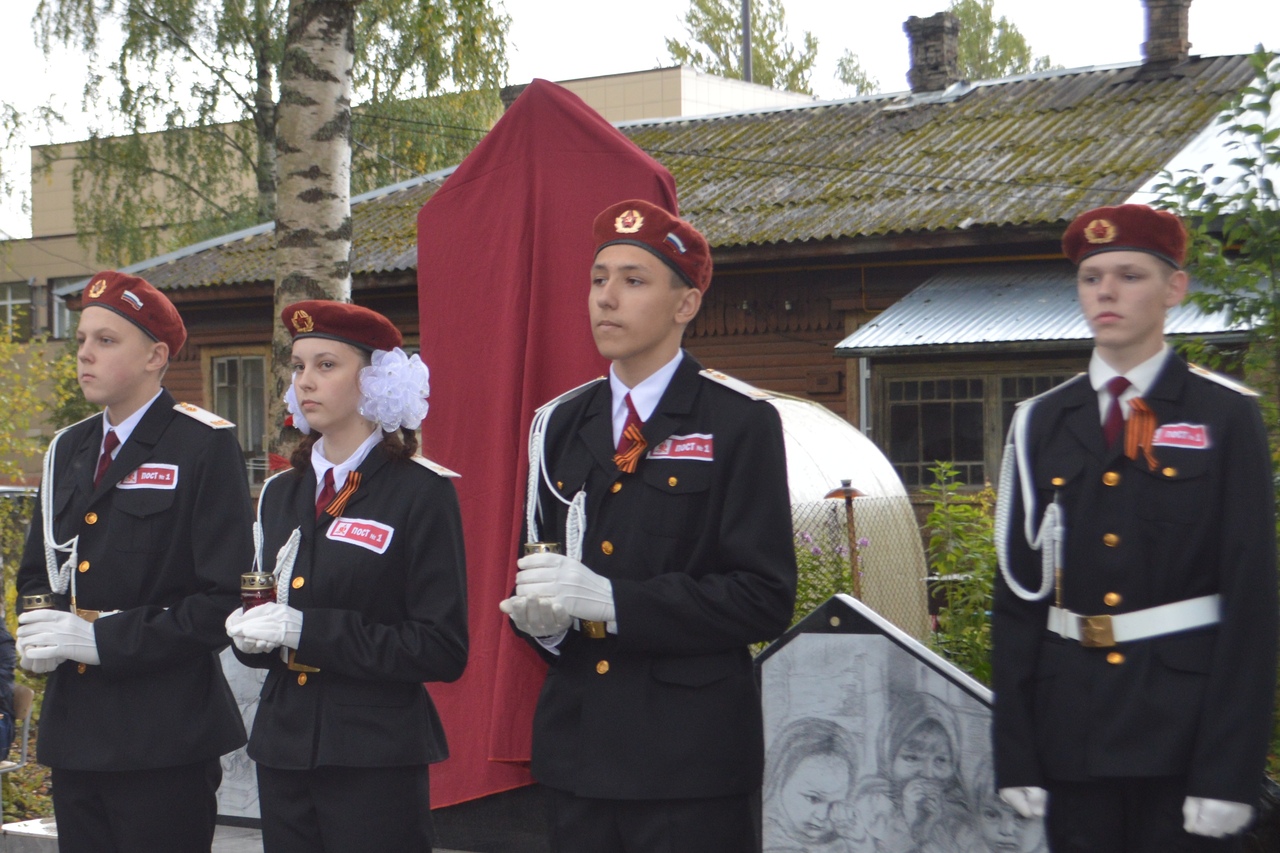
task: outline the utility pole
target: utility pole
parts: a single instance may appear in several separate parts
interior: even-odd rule
[[[742,10],[741,14],[742,24],[742,79],[749,83],[753,81],[752,68],[751,31],[751,23],[750,0],[742,0]]]

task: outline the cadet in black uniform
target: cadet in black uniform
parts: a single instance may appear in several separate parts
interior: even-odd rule
[[[405,358],[399,332],[386,318],[365,308],[336,302],[305,301],[287,307],[281,316],[293,339],[293,381],[287,398],[295,425],[307,435],[292,457],[293,468],[265,483],[260,504],[261,570],[276,573],[278,601],[234,612],[226,621],[239,658],[249,665],[268,669],[247,750],[257,764],[265,851],[269,853],[373,850],[398,853],[430,851],[433,843],[427,765],[448,757],[444,732],[423,681],[455,681],[465,669],[468,648],[463,537],[452,473],[418,456],[415,430],[427,413],[428,373],[418,357]]]
[[[1185,231],[1176,216],[1140,205],[1094,209],[1075,219],[1063,238],[1064,253],[1078,265],[1078,299],[1096,340],[1090,371],[1022,405],[1014,420],[999,497],[997,537],[1002,559],[993,612],[995,773],[1002,797],[1026,816],[1045,814],[1052,850],[1096,853],[1236,849],[1256,806],[1271,729],[1277,622],[1274,498],[1267,439],[1253,392],[1183,361],[1163,341],[1164,316],[1186,293]]]
[[[515,596],[501,604],[519,630],[534,637],[551,666],[536,708],[531,771],[550,790],[554,851],[661,851],[740,852],[755,849],[757,830],[749,799],[763,781],[762,709],[747,645],[779,636],[792,616],[796,575],[783,439],[778,413],[747,386],[701,368],[679,345],[712,275],[708,244],[692,226],[649,202],[634,200],[614,205],[597,216],[589,308],[595,344],[612,365],[609,376],[543,408],[534,426],[541,458],[530,461],[539,488],[527,522],[540,538],[566,543],[567,554],[537,554],[520,559]]]
[[[93,275],[82,296],[83,309],[77,329],[79,382],[87,400],[106,410],[58,433],[47,452],[40,496],[17,579],[19,597],[54,592],[57,609],[25,611],[16,638],[25,668],[50,673],[40,721],[38,761],[51,767],[54,805],[61,851],[208,851],[213,840],[220,756],[244,744],[244,731],[237,705],[223,676],[216,652],[228,643],[221,624],[237,601],[239,572],[252,553],[250,505],[242,453],[229,422],[194,406],[177,403],[160,385],[169,361],[183,346],[187,332],[171,301],[143,279],[114,272]]]

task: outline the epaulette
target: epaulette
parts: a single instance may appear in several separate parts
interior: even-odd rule
[[[214,429],[224,429],[233,428],[235,424],[215,413],[189,403],[182,402],[174,405],[173,409],[194,419]]]
[[[541,411],[550,407],[554,407],[575,398],[599,383],[605,381],[605,377],[598,377],[569,390],[538,407],[537,411]]]
[[[450,478],[460,478],[460,474],[449,469],[431,460],[419,455],[414,455],[412,460],[423,467],[443,477]]]
[[[768,400],[773,399],[775,395],[763,389],[758,388],[721,372],[709,369],[703,369],[699,375],[750,398],[757,400]]]
[[[1206,369],[1194,364],[1188,364],[1190,372],[1209,380],[1245,396],[1260,396],[1258,392],[1226,376]]]

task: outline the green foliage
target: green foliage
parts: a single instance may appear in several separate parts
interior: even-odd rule
[[[1229,320],[1251,328],[1244,366],[1248,381],[1263,391],[1261,401],[1274,444],[1280,437],[1280,202],[1273,179],[1280,164],[1280,124],[1272,114],[1272,105],[1280,94],[1280,57],[1259,49],[1250,59],[1256,78],[1229,102],[1218,120],[1232,156],[1224,171],[1208,166],[1197,172],[1165,173],[1157,188],[1161,195],[1159,204],[1182,215],[1190,233],[1186,267],[1202,289],[1187,298],[1206,312],[1225,311]]]
[[[65,342],[62,351],[48,365],[52,387],[46,421],[57,430],[75,423],[102,410],[98,407],[88,402],[84,397],[78,382],[77,361],[76,357],[77,347],[75,338],[68,338]]]
[[[993,519],[996,494],[989,485],[978,493],[961,493],[955,466],[948,462],[939,462],[931,471],[935,481],[921,492],[934,505],[925,522],[929,536],[928,562],[934,585],[942,590],[945,604],[939,611],[938,628],[932,639],[934,647],[952,662],[983,683],[991,684],[991,645],[990,614],[996,566]]]
[[[751,0],[751,57],[753,82],[776,89],[811,94],[810,81],[819,42],[809,31],[804,32],[801,49],[790,43],[782,0]],[[689,41],[666,38],[666,47],[673,61],[700,71],[733,79],[743,79],[741,56],[741,4],[733,0],[691,0],[690,8],[684,19]]]
[[[878,80],[870,75],[862,66],[859,57],[847,49],[837,63],[837,79],[856,96],[874,94],[878,92],[880,85]]]
[[[959,70],[962,78],[970,80],[986,80],[1050,69],[1052,63],[1048,56],[1033,57],[1030,46],[1017,27],[1003,16],[995,19],[994,0],[953,0],[948,10],[958,18],[960,25],[958,40]]]
[[[822,528],[816,535],[808,531],[802,531],[795,534],[795,543],[798,574],[795,610],[792,625],[799,621],[834,595],[852,592],[852,583],[848,545],[845,529],[842,525],[839,530]]]
[[[87,60],[84,99],[89,112],[109,116],[111,124],[91,129],[75,154],[76,226],[86,246],[95,247],[102,262],[120,265],[245,226],[274,219],[276,187],[275,135],[279,74],[284,52],[287,0],[154,0],[148,3],[121,3],[116,0],[41,0],[33,23],[39,43],[47,49],[60,43],[80,50]],[[356,5],[353,85],[368,114],[385,116],[384,120],[366,119],[357,133],[357,146],[402,165],[393,168],[431,170],[457,162],[459,127],[470,140],[492,123],[497,91],[506,75],[505,36],[510,20],[487,0],[444,0],[427,4],[408,0],[364,0]],[[464,89],[488,90],[486,98],[463,99],[410,126],[387,104]],[[101,33],[118,26],[125,36],[115,57],[100,57]],[[49,148],[43,168],[70,153]],[[369,181],[381,173],[370,167]]]

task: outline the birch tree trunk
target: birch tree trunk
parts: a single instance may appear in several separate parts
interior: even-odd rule
[[[350,141],[355,8],[359,0],[290,0],[285,55],[281,68],[275,144],[279,177],[276,214],[277,268],[274,292],[273,375],[268,421],[273,452],[283,453],[281,431],[285,410],[282,399],[288,383],[291,340],[279,319],[286,305],[305,298],[350,301],[351,284],[350,265],[352,226],[350,203]]]

